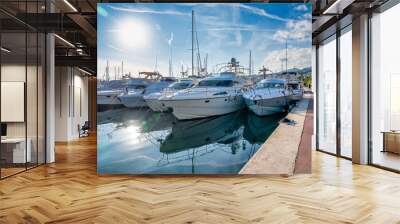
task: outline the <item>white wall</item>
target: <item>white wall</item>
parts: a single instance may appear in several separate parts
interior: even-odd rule
[[[70,67],[56,67],[55,100],[55,141],[70,141],[79,138],[78,125],[83,125],[88,119],[88,78],[77,69]]]

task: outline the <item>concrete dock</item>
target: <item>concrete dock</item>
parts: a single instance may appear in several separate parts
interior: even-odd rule
[[[304,125],[306,118],[309,104],[312,99],[312,95],[305,95],[303,99],[297,103],[297,104],[288,114],[286,118],[294,121],[294,124],[283,123],[282,121],[273,133],[260,148],[256,153],[247,163],[240,172],[240,174],[263,174],[286,175],[290,176],[294,174],[296,163],[296,158],[298,157],[299,149],[303,134]],[[304,153],[304,150],[300,151]]]

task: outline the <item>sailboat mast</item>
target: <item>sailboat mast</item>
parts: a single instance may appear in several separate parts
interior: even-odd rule
[[[192,10],[192,76],[194,76],[194,10]]]
[[[114,67],[114,79],[117,80],[117,70],[115,64]]]
[[[196,42],[197,56],[197,64],[198,72],[197,70],[199,77],[203,67],[202,66],[201,58],[200,54],[200,50],[198,38],[196,27],[196,25],[194,22],[194,30]]]
[[[158,59],[156,54],[155,63],[155,72],[158,72]]]
[[[106,78],[105,76],[107,83],[110,79],[109,72],[109,62],[107,59],[106,73]]]
[[[171,43],[169,46],[169,76],[172,77],[172,54]]]
[[[253,74],[252,73],[252,60],[251,49],[249,52],[249,75]]]
[[[287,49],[288,51],[287,46],[287,38],[285,43],[286,51],[286,56],[285,60],[286,66],[286,77],[288,74],[288,69],[287,64],[288,62]]]
[[[207,70],[208,57],[208,53],[206,53],[205,61],[204,62],[205,73],[207,76],[208,70],[207,72],[208,68]]]

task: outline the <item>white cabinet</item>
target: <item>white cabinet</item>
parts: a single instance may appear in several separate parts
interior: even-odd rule
[[[13,158],[12,162],[15,163],[20,163],[31,162],[32,153],[31,152],[32,141],[28,138],[26,142],[25,142],[25,138],[9,138],[5,139],[2,139],[1,142],[2,145],[7,145],[7,147],[12,147],[12,158]],[[25,151],[25,145],[27,142],[27,146]]]

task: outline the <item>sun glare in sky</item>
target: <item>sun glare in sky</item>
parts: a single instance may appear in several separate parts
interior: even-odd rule
[[[147,46],[150,42],[151,36],[149,28],[145,21],[139,19],[131,18],[126,18],[123,20],[118,22],[117,27],[117,31],[114,35],[118,43],[129,49],[136,49],[141,48]]]

